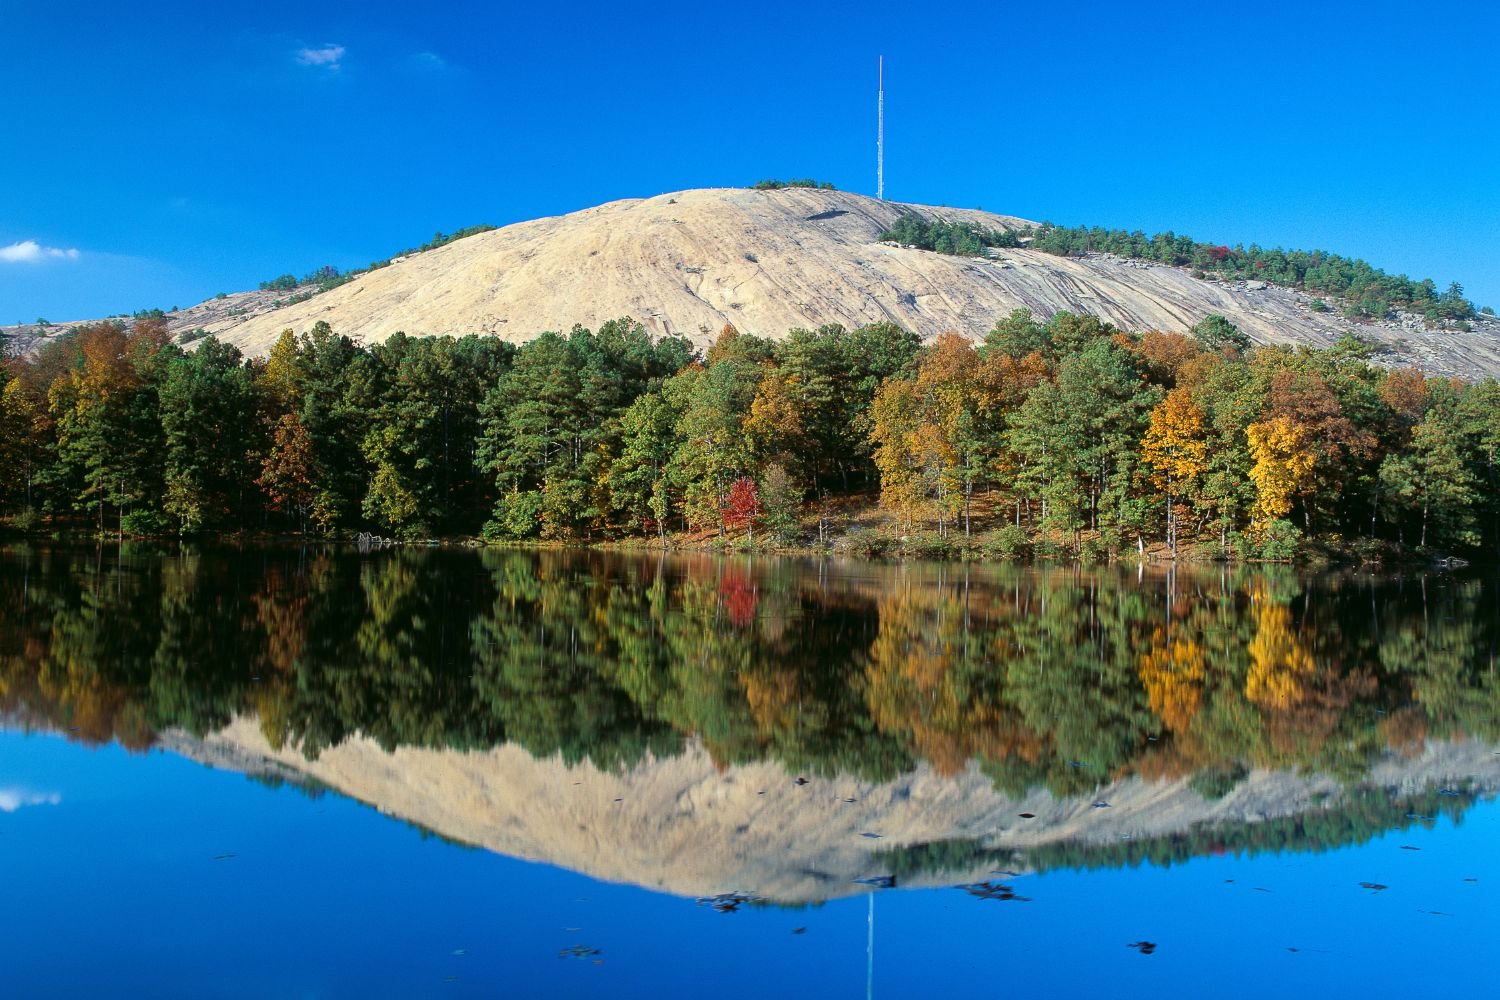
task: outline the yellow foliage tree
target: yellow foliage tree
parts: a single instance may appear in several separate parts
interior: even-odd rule
[[[802,457],[811,446],[803,424],[803,408],[797,396],[797,377],[776,368],[770,368],[762,378],[743,426],[757,459],[763,462],[777,460],[793,462]]]
[[[301,391],[301,372],[298,360],[298,345],[292,329],[284,329],[271,350],[263,367],[259,373],[259,389],[271,412],[271,421],[294,408]]]
[[[1152,481],[1166,495],[1167,533],[1168,543],[1174,554],[1177,547],[1177,513],[1174,503],[1175,496],[1192,496],[1198,481],[1207,468],[1206,417],[1186,388],[1173,389],[1151,412],[1150,423],[1142,441],[1142,460],[1152,471]]]
[[[1292,509],[1293,499],[1310,485],[1318,457],[1315,445],[1305,427],[1283,415],[1248,425],[1247,434],[1250,453],[1254,463],[1249,474],[1256,487],[1257,494],[1253,512],[1254,529],[1263,531],[1271,521],[1285,517]]]
[[[947,525],[964,517],[966,534],[974,486],[986,478],[989,461],[983,427],[996,391],[985,384],[986,368],[970,342],[957,334],[945,333],[923,352],[915,377],[908,380],[887,380],[878,392],[872,410],[872,439],[875,444],[875,462],[881,473],[882,502],[910,525],[917,519],[935,518],[939,535],[946,535]]]
[[[880,473],[881,489],[881,503],[909,528],[920,517],[926,517],[926,499],[919,471],[920,462],[913,453],[912,438],[920,425],[914,382],[909,380],[892,379],[885,382],[877,392],[872,405],[872,425],[871,438],[875,445],[873,458]]]
[[[11,379],[0,392],[0,498],[12,499],[17,505],[29,508],[32,504],[32,485],[39,461],[43,438],[48,425],[48,416],[19,379]]]

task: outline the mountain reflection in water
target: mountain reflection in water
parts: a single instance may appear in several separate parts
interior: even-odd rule
[[[395,550],[362,557],[335,548],[165,551],[129,546],[99,550],[10,548],[0,560],[0,711],[78,740],[167,747],[226,766],[331,786],[452,838],[693,896],[745,890],[783,900],[812,900],[859,890],[854,878],[984,884],[992,871],[1169,861],[1213,851],[1329,847],[1454,814],[1500,787],[1500,683],[1496,676],[1500,591],[1493,576],[1300,575],[1286,568],[1148,571],[901,565],[732,558],[645,558],[578,552]]]

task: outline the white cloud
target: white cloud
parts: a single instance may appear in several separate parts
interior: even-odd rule
[[[306,47],[299,49],[296,53],[296,59],[298,63],[305,66],[320,67],[333,71],[341,69],[341,61],[346,51],[344,46],[333,43],[326,43],[320,47]]]
[[[433,71],[441,71],[448,69],[448,63],[444,58],[435,53],[428,51],[422,51],[414,54],[410,57],[411,62],[416,68]]]
[[[0,812],[12,813],[23,807],[39,805],[56,805],[61,803],[61,795],[55,792],[51,793],[37,793],[28,791],[24,789],[11,787],[13,788],[0,788]]]
[[[0,248],[0,263],[35,263],[50,259],[62,259],[75,260],[79,258],[81,252],[75,248],[59,248],[42,246],[33,240],[25,240]]]

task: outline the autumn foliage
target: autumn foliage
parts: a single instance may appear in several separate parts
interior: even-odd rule
[[[98,531],[151,534],[257,530],[379,533],[414,538],[460,535],[587,542],[634,536],[668,547],[680,531],[734,546],[820,544],[952,554],[962,551],[1106,559],[1129,551],[1287,559],[1317,538],[1500,553],[1500,388],[1375,367],[1352,337],[1326,350],[1256,347],[1224,317],[1205,317],[1188,331],[1123,331],[1092,317],[1062,313],[1042,321],[1018,309],[977,342],[946,332],[926,343],[889,323],[793,330],[777,342],[725,325],[704,354],[682,337],[655,337],[629,318],[542,335],[518,348],[488,337],[392,338],[367,348],[321,324],[301,335],[286,331],[263,361],[206,337],[187,351],[170,342],[164,320],[87,325],[0,369],[0,512],[23,526],[82,524]]]

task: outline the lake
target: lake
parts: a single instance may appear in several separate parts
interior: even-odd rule
[[[1266,568],[1028,568],[499,550],[154,547],[127,546],[0,549],[0,868],[11,914],[0,944],[7,994],[28,997],[376,997],[1106,995],[1493,995],[1489,957],[1500,906],[1500,580],[1490,571],[1389,576]]]

